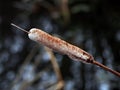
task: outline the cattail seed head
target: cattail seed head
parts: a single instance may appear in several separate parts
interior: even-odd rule
[[[82,61],[86,63],[90,63],[94,60],[92,56],[88,53],[81,49],[71,44],[67,43],[67,42],[56,37],[50,35],[43,31],[39,29],[34,28],[30,30],[28,35],[31,40],[35,41],[44,45],[52,49],[52,50],[60,52],[60,53],[68,55],[71,59],[79,61]]]

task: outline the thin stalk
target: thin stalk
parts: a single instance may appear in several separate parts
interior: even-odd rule
[[[30,33],[26,30],[12,23],[11,24],[11,25],[23,31],[24,32],[28,33],[28,34]]]
[[[110,72],[118,76],[119,77],[120,77],[120,73],[114,70],[113,70],[106,66],[94,60],[92,63],[93,64],[98,66],[104,69],[105,70]]]

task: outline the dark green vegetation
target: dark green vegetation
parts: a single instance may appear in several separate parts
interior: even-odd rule
[[[54,72],[51,64],[49,60],[49,56],[43,48],[43,46],[35,47],[36,43],[28,39],[27,34],[18,30],[10,25],[11,22],[14,23],[27,30],[31,29],[33,27],[39,28],[51,34],[56,35],[56,34],[63,39],[69,42],[82,48],[90,53],[94,56],[96,60],[113,69],[120,72],[120,3],[116,0],[69,0],[68,1],[67,5],[61,1],[67,1],[67,0],[11,0],[5,1],[7,0],[1,0],[0,3],[0,62],[0,90],[10,90],[8,89],[15,90],[46,90],[53,83],[57,81],[55,72]],[[64,90],[120,90],[120,78],[98,67],[91,65],[87,64],[83,64],[83,63],[70,60],[69,58],[63,55],[56,53],[54,53],[57,60],[59,64],[62,75],[65,82]],[[44,72],[38,79],[32,82],[36,76],[40,72]],[[30,81],[31,83],[25,86],[23,84]],[[27,60],[26,57],[30,57]]]

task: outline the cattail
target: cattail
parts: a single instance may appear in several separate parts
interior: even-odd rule
[[[21,28],[14,24],[10,24],[22,30],[23,31],[28,33],[28,37],[32,40],[37,42],[50,48],[55,51],[59,52],[66,55],[72,59],[77,61],[81,61],[85,63],[89,63],[94,64],[101,67],[106,70],[120,77],[120,73],[111,69],[104,65],[94,60],[93,56],[88,53],[85,51],[73,45],[66,42],[67,41],[62,40],[59,38],[52,36],[49,34],[39,29],[33,28],[32,30],[31,28],[29,32]]]
[[[82,62],[90,63],[94,61],[92,60],[94,60],[92,56],[83,50],[75,46],[68,43],[67,42],[60,39],[56,37],[54,37],[39,29],[34,28],[30,30],[28,35],[31,40],[35,41],[44,45],[50,48],[55,51],[60,52],[60,53],[68,55],[71,59],[79,61],[84,61]]]

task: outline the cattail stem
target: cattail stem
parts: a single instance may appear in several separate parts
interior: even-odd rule
[[[105,70],[106,70],[118,76],[119,77],[120,77],[120,73],[116,71],[111,69],[104,65],[94,60],[92,63],[93,64],[98,66],[104,69]]]
[[[25,32],[29,34],[30,33],[26,30],[12,23],[11,24],[11,25]]]

